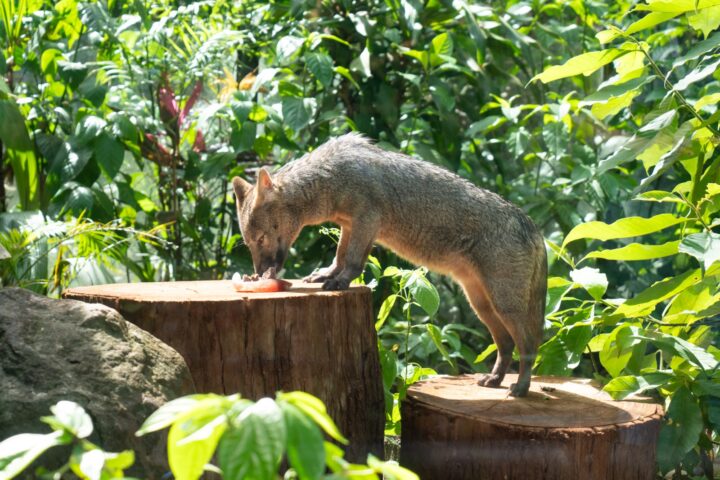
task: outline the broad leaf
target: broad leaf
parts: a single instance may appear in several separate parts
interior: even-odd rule
[[[326,407],[321,400],[314,396],[304,392],[297,391],[286,393],[279,393],[277,397],[279,400],[283,400],[299,408],[303,413],[307,415],[329,435],[334,439],[344,444],[348,444],[348,440],[342,435],[332,419],[327,413]]]
[[[675,255],[678,251],[680,240],[658,245],[650,245],[634,243],[618,248],[591,252],[582,259],[596,258],[600,259],[624,261],[635,261],[655,259]]]
[[[539,80],[544,83],[581,74],[588,76],[603,66],[606,65],[625,52],[618,49],[609,49],[598,51],[585,53],[571,58],[562,65],[548,67],[541,73],[533,77],[531,81]]]
[[[608,284],[607,276],[596,268],[586,267],[581,269],[571,271],[570,276],[574,282],[583,287],[594,299],[599,301],[607,290]]]
[[[675,277],[671,277],[655,283],[618,307],[614,313],[628,317],[638,317],[650,314],[653,312],[657,304],[683,291],[701,280],[701,275],[699,270],[691,270]]]
[[[236,480],[250,479],[255,480],[275,480],[277,471],[286,444],[287,434],[283,414],[276,402],[268,398],[263,398],[253,405],[245,409],[238,418],[236,425],[224,434],[218,446],[217,456],[219,465],[225,478]]]
[[[712,232],[703,232],[686,236],[680,244],[679,251],[695,257],[701,263],[706,270],[716,261],[720,259],[720,234]]]
[[[332,82],[334,74],[332,58],[328,55],[323,53],[313,52],[306,55],[306,64],[308,69],[323,86],[326,87],[330,86]]]
[[[703,429],[703,422],[701,410],[696,400],[685,387],[681,387],[673,395],[666,416],[668,421],[662,426],[658,443],[658,464],[661,471],[665,473],[674,468],[679,464],[687,452],[695,446]]]
[[[608,393],[616,400],[622,400],[630,395],[639,394],[649,390],[661,387],[667,384],[673,377],[672,373],[658,372],[638,376],[627,375],[614,378],[602,389]]]
[[[48,434],[21,434],[10,437],[0,443],[0,479],[5,480],[10,479],[16,476],[35,460],[39,456],[48,449],[54,446],[67,444],[70,439],[63,439],[63,431],[56,431]]]
[[[563,242],[563,249],[567,244],[580,239],[589,239],[607,240],[640,236],[655,232],[687,221],[687,219],[677,217],[671,214],[660,214],[650,218],[636,217],[627,217],[610,224],[598,221],[594,221],[578,225],[570,231]]]
[[[301,480],[320,478],[325,469],[325,454],[323,436],[318,426],[296,407],[284,402],[278,402],[284,417],[287,430],[287,453],[290,465],[298,474]]]

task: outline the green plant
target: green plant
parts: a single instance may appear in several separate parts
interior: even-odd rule
[[[603,50],[587,52],[569,59],[563,66],[551,66],[533,79],[548,82],[580,74],[587,76],[612,63],[616,74],[575,105],[578,116],[586,109],[600,119],[630,111],[636,132],[624,140],[591,169],[590,176],[600,179],[613,168],[627,173],[629,163],[636,159],[642,162],[632,200],[658,206],[650,217],[627,216],[610,223],[594,221],[578,225],[566,235],[561,245],[549,244],[559,260],[570,266],[569,278],[549,278],[548,318],[556,334],[540,348],[538,373],[571,373],[588,351],[596,375],[611,378],[604,389],[619,400],[635,393],[656,392],[665,400],[667,421],[660,433],[658,460],[661,473],[674,472],[675,477],[700,473],[711,479],[720,431],[720,351],[717,347],[717,315],[720,305],[720,235],[713,230],[717,227],[720,158],[715,148],[720,139],[717,113],[706,114],[702,108],[717,102],[717,80],[711,77],[717,70],[716,54],[720,39],[717,33],[671,59],[664,55],[661,38],[646,31],[670,21],[677,35],[693,36],[696,28],[706,36],[719,25],[714,19],[720,14],[720,7],[704,2],[665,2],[649,0],[634,8],[648,13],[625,28],[612,27],[596,34],[601,43],[611,45]],[[644,262],[651,261],[654,279],[637,290],[616,285],[614,298],[605,293],[612,286],[603,270],[612,268],[610,262]],[[620,244],[615,248],[577,248],[582,239]],[[652,243],[627,243],[631,239],[653,235]],[[656,96],[643,95],[649,88]],[[581,287],[586,294],[573,294]],[[584,266],[594,262],[601,268]]]
[[[276,479],[282,458],[286,458],[290,467],[284,478],[315,479],[322,478],[368,480],[378,479],[417,480],[416,475],[392,462],[384,462],[369,454],[366,466],[345,461],[343,450],[335,444],[324,440],[323,432],[342,445],[348,443],[327,413],[324,404],[314,396],[303,392],[277,393],[276,399],[265,398],[255,402],[233,395],[198,394],[175,399],[162,406],[144,422],[137,434],[142,435],[168,428],[168,461],[175,479],[199,479],[205,471],[215,472],[225,479]],[[0,479],[10,479],[18,475],[47,449],[61,445],[74,445],[69,462],[53,473],[58,476],[71,469],[79,478],[105,480],[124,477],[123,471],[131,466],[135,458],[131,450],[116,454],[105,452],[85,439],[93,432],[92,420],[81,407],[73,402],[61,401],[51,408],[54,415],[41,419],[55,430],[48,434],[22,434],[11,437],[0,443]],[[214,456],[218,460],[218,467],[209,463]],[[326,474],[328,468],[333,474]]]
[[[54,472],[59,477],[70,471],[82,479],[108,480],[118,478],[124,478],[123,471],[134,464],[134,453],[130,450],[117,453],[106,452],[86,439],[93,431],[92,420],[82,407],[71,401],[60,401],[51,408],[52,416],[43,417],[41,420],[49,425],[53,431],[46,434],[19,434],[0,442],[0,479],[8,480],[17,476],[48,449],[59,446],[72,446],[69,460]]]

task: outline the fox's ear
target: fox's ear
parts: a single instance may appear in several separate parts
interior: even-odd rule
[[[267,169],[263,167],[258,171],[257,190],[259,195],[262,195],[268,191],[273,189],[274,184],[270,174]]]
[[[236,176],[232,179],[233,188],[237,199],[240,205],[243,203],[247,195],[250,191],[252,189],[252,185],[240,177]]]

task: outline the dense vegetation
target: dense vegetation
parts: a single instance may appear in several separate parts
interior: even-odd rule
[[[720,3],[713,0],[657,0],[605,2],[595,0],[491,1],[481,5],[457,0],[173,2],[0,0],[0,178],[0,271],[3,285],[20,285],[54,295],[71,283],[216,278],[251,269],[250,257],[238,233],[228,179],[237,174],[252,178],[258,166],[283,164],[340,133],[356,129],[383,145],[443,166],[523,207],[543,230],[551,256],[546,336],[535,373],[596,377],[616,399],[643,391],[665,402],[668,417],[660,436],[660,472],[711,478],[720,439],[720,405],[718,333],[720,254],[717,213],[720,208],[719,102],[720,98]],[[381,354],[387,391],[388,433],[399,433],[398,399],[412,381],[434,372],[485,371],[494,354],[488,332],[480,326],[455,283],[407,265],[390,252],[375,249],[363,280],[375,286]],[[306,228],[286,264],[286,277],[302,276],[331,260],[336,230]]]

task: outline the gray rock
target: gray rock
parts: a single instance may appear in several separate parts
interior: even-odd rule
[[[193,392],[194,388],[188,368],[178,353],[155,337],[124,320],[121,315],[109,307],[72,300],[55,300],[18,288],[0,289],[0,440],[19,433],[48,433],[50,428],[38,419],[51,413],[48,408],[60,400],[71,400],[84,407],[93,420],[94,432],[89,439],[108,451],[135,450],[135,467],[125,473],[146,478],[158,478],[168,471],[165,433],[156,433],[137,438],[134,434],[146,418],[160,406],[170,400]],[[68,451],[54,451],[40,461],[43,466],[67,460]]]

